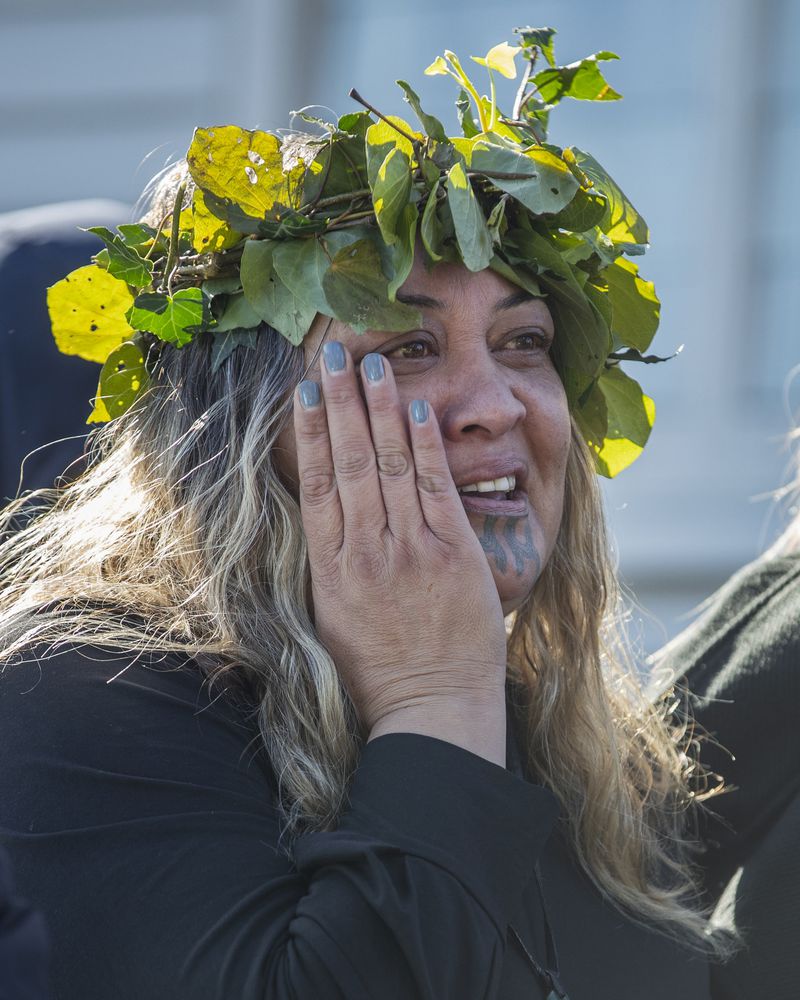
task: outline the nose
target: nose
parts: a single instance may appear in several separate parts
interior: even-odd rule
[[[473,360],[459,369],[448,374],[438,400],[432,401],[445,439],[452,441],[463,440],[464,436],[494,438],[502,436],[524,419],[526,412],[525,404],[515,394],[509,373],[500,369],[489,353],[485,352],[484,356]]]

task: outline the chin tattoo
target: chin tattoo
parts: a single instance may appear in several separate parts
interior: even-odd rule
[[[536,579],[541,574],[542,562],[541,556],[534,542],[531,527],[528,519],[524,519],[522,524],[518,518],[500,518],[490,515],[485,518],[483,531],[479,538],[483,550],[492,560],[500,573],[505,573],[509,566],[508,550],[513,560],[515,574],[520,577],[524,574],[526,566],[530,561],[534,562]],[[505,522],[501,529],[498,525],[498,521]]]

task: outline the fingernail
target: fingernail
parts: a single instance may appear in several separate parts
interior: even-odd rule
[[[428,403],[424,400],[414,400],[411,404],[411,416],[413,421],[418,424],[425,423],[428,417]]]
[[[320,400],[320,388],[317,382],[310,380],[300,382],[298,389],[301,403],[304,408],[311,408],[319,404]]]
[[[365,356],[361,363],[361,367],[369,381],[374,382],[380,381],[384,377],[383,358],[380,354],[370,353]]]
[[[329,341],[324,344],[323,349],[323,355],[326,367],[329,372],[337,372],[343,370],[346,365],[346,360],[343,345],[337,341]]]

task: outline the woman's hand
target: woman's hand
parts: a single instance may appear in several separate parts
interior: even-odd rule
[[[506,640],[501,605],[489,565],[466,514],[451,475],[435,414],[424,401],[412,402],[407,425],[390,366],[380,355],[367,355],[360,366],[367,409],[362,402],[351,357],[339,342],[325,343],[321,397],[316,382],[303,382],[296,393],[294,413],[301,508],[308,545],[316,629],[331,654],[370,737],[393,731],[419,732],[447,739],[504,765],[505,721],[504,695]]]

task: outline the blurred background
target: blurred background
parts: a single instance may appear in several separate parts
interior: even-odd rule
[[[686,345],[677,360],[633,372],[658,403],[657,425],[641,460],[604,489],[623,577],[635,600],[633,628],[649,652],[680,630],[695,605],[775,537],[785,517],[770,495],[788,476],[784,439],[800,403],[800,377],[792,391],[789,373],[800,361],[799,309],[795,251],[799,221],[794,179],[800,157],[800,76],[796,70],[800,4],[794,0],[532,0],[525,2],[457,0],[214,0],[103,2],[99,0],[0,0],[0,346],[0,494],[16,493],[20,456],[40,444],[31,414],[57,413],[52,436],[84,433],[85,406],[68,413],[58,402],[58,385],[85,384],[85,400],[93,393],[98,368],[74,358],[63,359],[55,390],[37,387],[37,369],[57,353],[48,338],[33,341],[27,317],[44,324],[42,287],[79,265],[95,250],[75,227],[131,221],[132,207],[149,177],[187,149],[194,126],[229,123],[273,129],[290,126],[288,110],[320,104],[323,117],[356,109],[346,94],[352,85],[384,112],[412,116],[393,81],[403,76],[420,92],[425,108],[456,130],[453,81],[424,77],[423,69],[447,47],[465,59],[511,37],[515,25],[556,26],[556,58],[562,64],[606,48],[622,56],[603,71],[625,100],[601,104],[565,101],[552,119],[553,141],[587,148],[610,171],[651,224],[652,249],[641,265],[663,300],[662,325],[653,348],[662,356]],[[43,452],[27,463],[23,488],[52,473]],[[511,108],[514,85],[509,82],[500,103]]]

